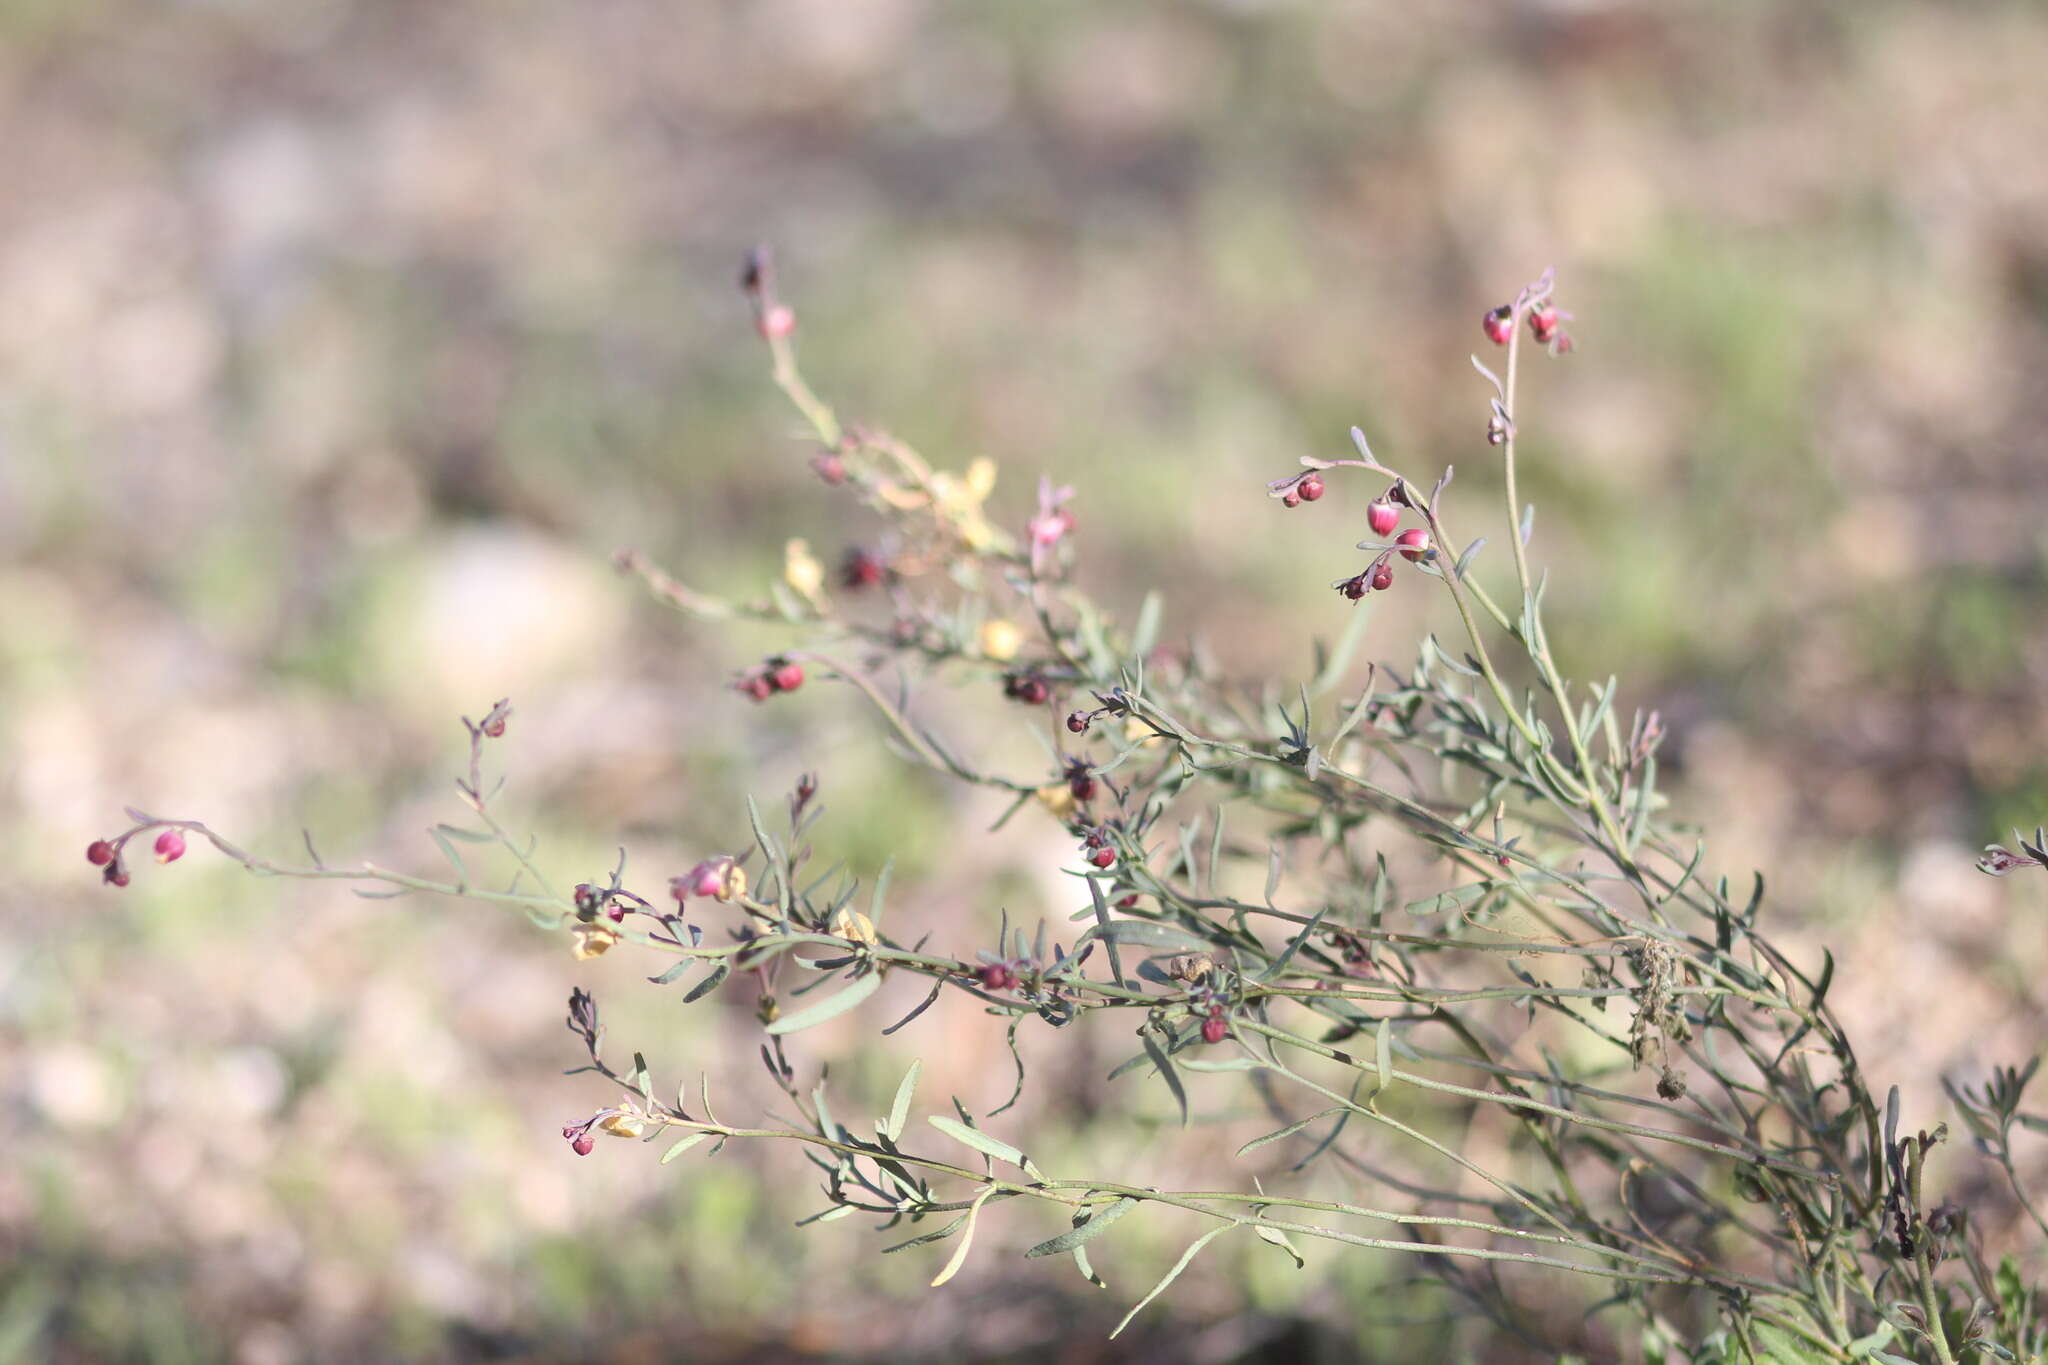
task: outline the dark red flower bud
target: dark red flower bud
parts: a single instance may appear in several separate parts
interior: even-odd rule
[[[1556,333],[1559,320],[1558,309],[1547,303],[1529,312],[1528,319],[1532,332],[1537,341],[1548,344]]]
[[[1223,1043],[1228,1035],[1228,1024],[1220,1014],[1212,1014],[1203,1021],[1201,1032],[1204,1042],[1211,1045]]]
[[[1070,732],[1077,734],[1085,733],[1090,727],[1091,719],[1088,713],[1077,709],[1066,717],[1065,723]]]
[[[571,1142],[572,1150],[579,1156],[588,1156],[594,1147],[594,1140],[587,1133],[576,1137]]]
[[[1340,593],[1351,601],[1361,600],[1367,591],[1367,575],[1361,574],[1342,581],[1337,586]]]
[[[1380,497],[1368,504],[1367,513],[1369,526],[1374,536],[1385,537],[1390,535],[1398,524],[1401,516],[1400,510],[1388,499]]]
[[[1430,536],[1427,531],[1419,528],[1412,528],[1395,539],[1402,556],[1411,561],[1421,561],[1430,550]]]
[[[112,844],[105,840],[96,840],[89,845],[86,854],[88,861],[95,866],[104,866],[112,862],[115,854]]]
[[[1383,591],[1391,587],[1393,580],[1393,572],[1390,560],[1383,558],[1372,567],[1369,576],[1369,586],[1376,591]]]
[[[1013,988],[1016,984],[1016,977],[1011,968],[1004,964],[986,964],[976,970],[975,976],[984,988],[993,991],[1003,991]]]
[[[1482,318],[1482,327],[1488,339],[1498,345],[1505,345],[1512,336],[1513,326],[1512,309],[1504,305],[1487,312]]]
[[[847,551],[842,564],[841,573],[842,586],[850,590],[859,590],[879,584],[885,576],[885,569],[881,560],[865,549],[855,547]]]
[[[1120,898],[1115,904],[1115,908],[1125,910],[1135,908],[1138,903],[1139,897],[1134,893]]]
[[[123,864],[117,860],[106,865],[103,874],[103,879],[107,884],[117,887],[127,887],[132,879]]]
[[[1014,676],[1014,683],[1009,686],[1008,691],[1011,698],[1028,705],[1040,705],[1049,700],[1050,690],[1046,680],[1034,674]]]
[[[757,702],[765,701],[774,691],[773,685],[766,674],[757,673],[749,676],[734,685],[736,689]]]
[[[1302,500],[1312,502],[1320,499],[1325,491],[1325,485],[1319,474],[1312,472],[1301,479],[1295,488]]]
[[[825,484],[835,487],[845,481],[846,473],[844,461],[838,453],[828,451],[815,456],[811,462],[812,469]]]
[[[1082,802],[1090,801],[1096,793],[1097,785],[1095,778],[1083,768],[1070,774],[1069,779],[1069,790],[1076,800]]]
[[[498,718],[487,721],[481,728],[483,734],[491,738],[499,738],[504,735],[506,728],[506,723],[504,719]]]
[[[1289,490],[1281,499],[1283,506],[1291,509],[1299,506],[1302,500],[1300,494],[1294,490]]]
[[[782,692],[792,692],[801,686],[804,680],[804,672],[800,664],[793,661],[784,660],[772,665],[769,679],[774,690]]]
[[[1106,846],[1097,849],[1090,857],[1089,861],[1098,868],[1106,869],[1115,862],[1116,856],[1114,849]]]

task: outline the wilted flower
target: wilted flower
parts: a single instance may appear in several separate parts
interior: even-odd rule
[[[597,924],[579,924],[572,928],[572,954],[578,960],[585,960],[601,956],[620,940],[619,934],[607,925]]]

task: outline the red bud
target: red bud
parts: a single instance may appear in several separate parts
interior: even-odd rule
[[[1374,500],[1368,504],[1367,513],[1369,527],[1375,536],[1385,537],[1391,534],[1400,521],[1401,512],[1393,503],[1382,497]]]

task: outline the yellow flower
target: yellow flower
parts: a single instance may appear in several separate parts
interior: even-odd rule
[[[966,490],[977,504],[984,502],[993,490],[997,475],[997,464],[990,458],[985,456],[974,459],[966,472]]]
[[[833,917],[829,926],[829,932],[839,937],[871,945],[879,940],[871,920],[862,913],[849,907],[842,907]]]
[[[1059,783],[1036,789],[1035,797],[1056,820],[1065,821],[1072,813],[1077,803],[1069,784]]]
[[[1023,642],[1024,636],[1020,628],[1007,620],[997,618],[985,622],[980,629],[979,646],[981,652],[985,657],[999,662],[1008,661],[1016,655]]]
[[[1126,719],[1124,727],[1124,736],[1127,743],[1142,746],[1149,746],[1165,743],[1164,737],[1157,733],[1151,725],[1135,716],[1131,716]]]
[[[619,941],[619,935],[608,926],[595,924],[576,925],[572,930],[572,954],[578,960],[585,960],[601,956]]]
[[[617,1113],[608,1116],[600,1122],[600,1127],[609,1134],[630,1138],[637,1138],[645,1132],[646,1126],[645,1119],[629,1102]]]
[[[814,604],[819,601],[824,578],[824,566],[810,553],[806,540],[792,537],[785,546],[784,580],[795,591]]]

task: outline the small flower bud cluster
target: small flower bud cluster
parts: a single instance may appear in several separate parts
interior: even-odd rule
[[[105,884],[120,888],[128,886],[132,879],[122,854],[128,840],[152,827],[146,824],[121,836],[116,840],[96,839],[89,844],[86,853],[88,862],[102,869],[102,879]],[[174,824],[162,827],[152,846],[153,855],[160,865],[178,861],[187,851],[187,841],[182,829]]]
[[[840,570],[841,587],[851,591],[857,591],[880,585],[887,576],[887,568],[881,558],[865,548],[856,546],[848,549],[843,557]]]
[[[1087,761],[1078,757],[1067,761],[1065,776],[1069,790],[1077,803],[1085,803],[1093,799],[1098,789],[1098,781]]]
[[[1333,584],[1334,590],[1355,603],[1371,592],[1388,590],[1394,581],[1392,558],[1397,553],[1413,563],[1432,556],[1430,532],[1421,528],[1412,528],[1395,536],[1391,546],[1380,548],[1370,541],[1361,543],[1360,548],[1379,548],[1380,552],[1365,570]],[[1397,483],[1367,505],[1367,522],[1373,536],[1382,540],[1394,532],[1402,517],[1402,509],[1410,505],[1401,485]]]
[[[1004,694],[1006,698],[1028,705],[1044,705],[1051,697],[1051,687],[1043,675],[1036,669],[1006,673],[1003,680]]]
[[[733,684],[734,689],[759,703],[778,693],[794,692],[803,684],[805,675],[801,663],[778,655],[745,674]]]
[[[691,897],[709,898],[728,903],[745,895],[747,884],[746,873],[732,856],[723,855],[702,860],[685,874],[670,880],[670,893],[680,904]]]
[[[618,1107],[599,1111],[584,1121],[566,1126],[560,1131],[578,1157],[588,1155],[594,1148],[593,1128],[614,1136],[636,1138],[644,1134],[654,1117],[629,1096]]]
[[[1504,304],[1489,310],[1482,317],[1482,329],[1488,340],[1497,345],[1506,345],[1513,335],[1517,314],[1525,317],[1536,342],[1549,348],[1553,354],[1565,354],[1573,349],[1572,339],[1560,326],[1573,316],[1559,309],[1551,297],[1552,275],[1547,270],[1542,278],[1533,284],[1512,304]]]
[[[1106,827],[1098,826],[1088,830],[1083,840],[1082,851],[1087,861],[1099,869],[1107,869],[1116,862],[1116,853]]]

